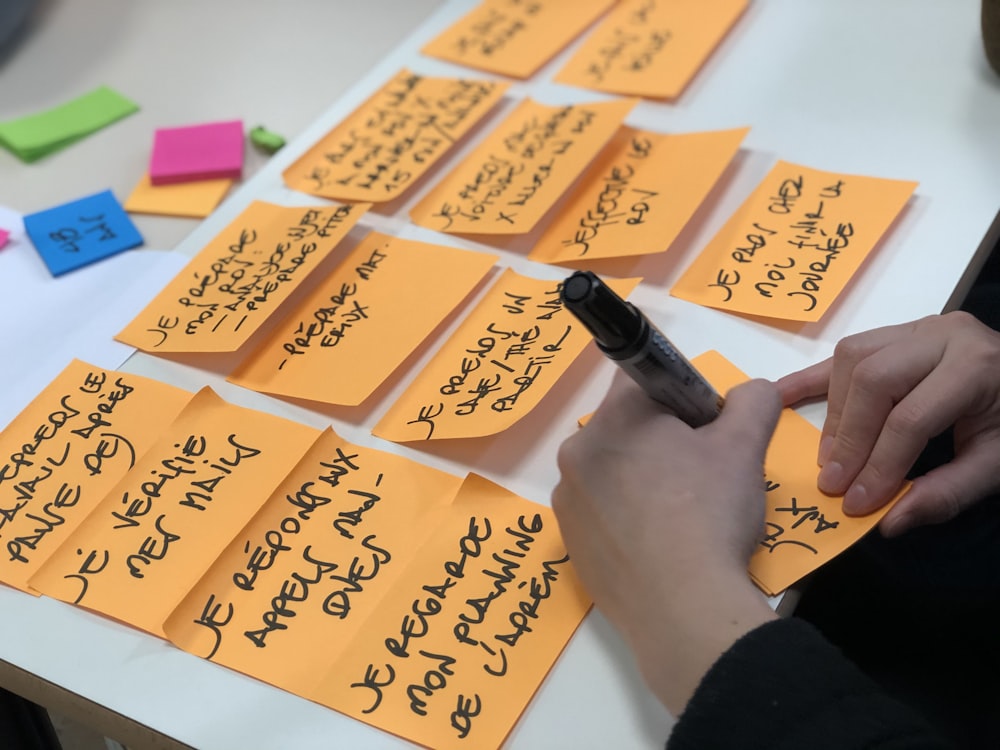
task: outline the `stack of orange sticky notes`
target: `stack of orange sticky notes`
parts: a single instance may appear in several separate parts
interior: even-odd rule
[[[244,159],[244,133],[241,119],[193,125],[156,129],[149,168],[125,203],[125,207],[129,212],[159,214],[201,218],[209,215],[224,197],[235,180],[241,179]]]

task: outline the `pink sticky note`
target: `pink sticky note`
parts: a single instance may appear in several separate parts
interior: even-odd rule
[[[151,182],[155,185],[222,178],[240,179],[242,172],[244,153],[244,137],[242,120],[233,120],[189,126],[156,129],[149,171]]]
[[[9,231],[4,229],[0,228],[0,248],[3,248],[7,243],[9,236]]]

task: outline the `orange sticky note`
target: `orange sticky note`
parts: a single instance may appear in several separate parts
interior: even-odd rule
[[[559,293],[560,282],[531,279],[507,269],[395,404],[387,412],[372,431],[377,436],[397,442],[492,435],[506,429],[535,407],[593,337],[562,305]],[[624,297],[639,283],[639,279],[607,280],[608,285]]]
[[[825,172],[782,161],[778,163],[691,265],[670,292],[673,296],[727,311],[795,321],[819,321],[910,198],[918,183],[914,182]]]
[[[233,184],[233,179],[217,179],[162,185],[153,185],[147,172],[124,203],[125,210],[132,213],[168,215],[201,218],[208,216],[216,208]]]
[[[348,443],[328,428],[170,616],[164,628],[169,639],[181,648],[303,696],[315,691],[339,655],[352,649],[366,621],[385,600],[393,582],[409,567],[422,541],[437,527],[460,487],[462,479],[393,454]]]
[[[572,568],[551,509],[530,502],[478,476],[468,476],[450,512],[407,567],[349,649],[343,651],[319,688],[306,697],[414,742],[441,750],[499,748],[591,605]]]
[[[162,637],[164,620],[319,436],[315,429],[264,413],[229,404],[207,388],[197,393],[151,447],[28,581],[41,593],[97,611]]]
[[[348,201],[387,202],[399,196],[432,166],[499,101],[509,84],[483,80],[427,77],[403,70],[283,172],[284,181],[291,188],[323,197]]]
[[[485,0],[422,49],[424,54],[452,62],[521,79],[527,79],[614,4],[612,0],[492,0]]]
[[[560,263],[593,259],[651,254],[666,250],[701,204],[737,151],[749,128],[699,133],[667,135],[623,127],[586,172],[558,215],[527,257],[541,262]]]
[[[226,352],[238,349],[336,246],[371,204],[351,204],[327,207],[287,207],[254,200],[243,212],[200,251],[191,261],[115,339],[148,352]]]
[[[765,535],[750,560],[749,572],[759,587],[769,595],[776,595],[845,550],[872,529],[910,485],[903,487],[893,500],[878,511],[862,517],[847,516],[841,509],[843,498],[827,496],[818,490],[816,484],[818,469],[816,463],[820,431],[791,409],[783,409],[765,459],[766,500]],[[722,394],[748,378],[720,354],[712,350],[691,360],[693,364]]]
[[[470,292],[496,262],[496,256],[402,239],[373,232],[291,313],[273,335],[228,379],[233,383],[259,391],[335,404],[357,405],[369,396]]]
[[[730,28],[745,10],[749,0],[622,0],[588,37],[554,78],[557,82],[614,93],[643,97],[671,99],[679,96]]]
[[[548,106],[526,99],[459,165],[411,210],[410,217],[416,223],[442,232],[480,234],[518,234],[528,232],[574,181],[612,137],[636,102],[632,100],[618,100],[580,105]]]
[[[148,378],[106,370],[75,359],[0,433],[0,528],[4,554],[0,556],[0,581],[21,590],[34,593],[27,580],[88,515],[192,398],[189,392]]]

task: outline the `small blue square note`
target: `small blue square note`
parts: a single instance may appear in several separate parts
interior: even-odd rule
[[[23,217],[25,230],[54,277],[143,244],[142,236],[111,191],[101,192]]]

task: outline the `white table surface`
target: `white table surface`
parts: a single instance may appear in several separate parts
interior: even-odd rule
[[[1000,79],[985,65],[979,33],[977,0],[752,0],[751,7],[680,100],[673,104],[642,103],[628,119],[629,124],[672,133],[752,125],[739,157],[670,252],[641,259],[632,270],[646,279],[632,296],[686,354],[716,349],[753,376],[774,377],[822,358],[846,334],[944,310],[982,259],[981,248],[995,241],[1000,192]],[[138,220],[151,245],[193,255],[253,199],[304,205],[319,201],[283,188],[279,172],[404,65],[424,74],[470,75],[468,70],[420,56],[418,48],[475,2],[290,0],[282,3],[224,1],[66,0],[50,3],[40,26],[0,70],[0,119],[51,104],[103,82],[140,100],[142,112],[40,164],[25,166],[0,151],[0,200],[27,212],[109,186],[126,193],[142,171],[152,127],[236,116],[297,136],[202,223],[174,219]],[[0,659],[196,748],[403,748],[410,744],[255,680],[228,671],[121,625],[55,601],[0,588]],[[778,158],[822,169],[920,181],[913,201],[828,315],[815,325],[771,326],[670,298],[666,290]],[[168,360],[137,353],[122,368],[194,390],[208,383],[227,399],[319,426],[331,424],[349,440],[399,452],[458,473],[472,469],[535,501],[545,502],[556,479],[554,452],[579,415],[593,408],[612,374],[612,366],[590,351],[568,373],[575,387],[554,393],[503,437],[422,448],[393,446],[370,436],[369,429],[408,382],[406,377],[364,408],[314,411],[226,384],[226,358]],[[660,748],[673,721],[646,692],[623,646],[600,615],[591,614],[573,639],[507,741],[511,748]],[[516,82],[509,95],[512,100],[528,95],[549,103],[587,101],[601,96],[550,83],[559,59],[528,82]],[[394,215],[365,217],[367,228],[478,249],[482,245],[421,230],[405,222],[405,210],[419,192]],[[522,252],[500,249],[501,263],[540,277],[563,278],[565,271],[528,262]],[[818,423],[821,406],[804,412]],[[222,28],[230,14],[238,28]]]

